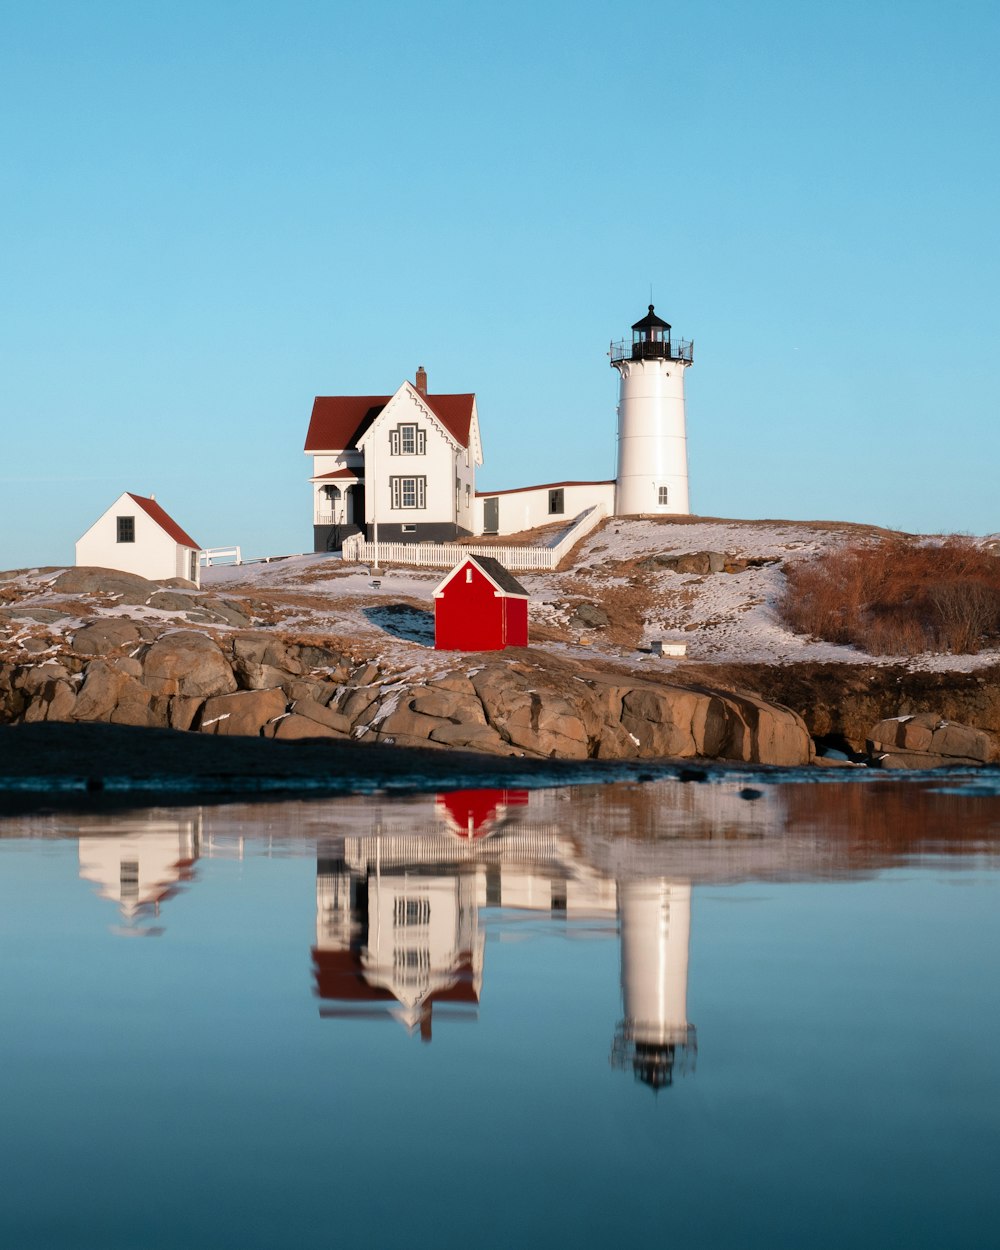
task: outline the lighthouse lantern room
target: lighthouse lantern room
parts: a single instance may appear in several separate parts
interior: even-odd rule
[[[647,315],[632,326],[632,338],[611,345],[610,360],[619,375],[618,430],[618,454],[614,510],[617,515],[658,514],[688,514],[689,504],[684,387],[684,372],[693,361],[693,341],[672,341],[670,324],[657,316],[651,303]]]

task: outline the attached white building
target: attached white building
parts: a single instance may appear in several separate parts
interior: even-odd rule
[[[313,459],[314,551],[337,550],[346,536],[362,531],[372,539],[377,525],[379,541],[442,541],[473,533],[475,522],[475,468],[484,463],[474,394],[428,394],[426,373],[421,365],[414,383],[404,382],[392,396],[319,396],[315,400],[304,449]]]
[[[155,500],[126,492],[96,521],[76,543],[76,564],[125,571],[153,580],[185,579],[200,584],[199,545],[164,510]]]

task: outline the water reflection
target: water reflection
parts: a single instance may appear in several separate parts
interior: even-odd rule
[[[79,870],[81,878],[94,883],[100,896],[117,904],[121,919],[114,931],[123,936],[161,936],[164,931],[159,923],[161,906],[194,877],[194,866],[200,854],[201,838],[201,817],[197,813],[176,818],[149,818],[145,828],[131,827],[127,833],[121,834],[116,825],[92,828],[78,840]]]
[[[611,1062],[657,1090],[671,1083],[674,1073],[694,1069],[695,1031],[686,1018],[691,904],[691,883],[661,879],[615,880],[586,862],[576,841],[556,825],[532,821],[529,797],[525,792],[455,791],[436,796],[434,809],[440,828],[420,835],[409,828],[384,827],[387,816],[380,812],[370,833],[348,834],[326,846],[317,859],[316,940],[312,953],[316,989],[324,1018],[393,1018],[429,1043],[435,1009],[447,1019],[475,1019],[483,988],[486,933],[491,913],[545,915],[560,921],[595,919],[620,922],[622,1017],[614,1037]]]
[[[1,1246],[109,1249],[308,1245],[330,1221],[331,1174],[340,1193],[370,1196],[337,1207],[339,1240],[364,1245],[398,1245],[455,1151],[456,1126],[476,1135],[477,1184],[433,1214],[435,1246],[655,1242],[667,1228],[693,1246],[780,1246],[977,1247],[993,1244],[1000,1212],[993,1173],[1000,1143],[996,950],[1000,944],[1000,798],[951,781],[773,784],[750,777],[538,791],[459,791],[430,795],[0,818],[0,1099],[3,1105]],[[116,935],[156,932],[159,942],[123,942]]]

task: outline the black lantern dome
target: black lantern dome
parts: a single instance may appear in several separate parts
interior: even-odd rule
[[[676,360],[689,365],[693,359],[693,343],[681,340],[676,346],[671,343],[671,325],[655,314],[654,306],[651,302],[648,306],[647,315],[632,325],[632,340],[612,343],[610,356],[612,365],[624,360],[650,360],[657,359]]]

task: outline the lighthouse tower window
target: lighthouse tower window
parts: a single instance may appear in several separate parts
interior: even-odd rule
[[[667,486],[660,486],[658,489],[658,506],[667,506],[669,502],[669,492]]]

